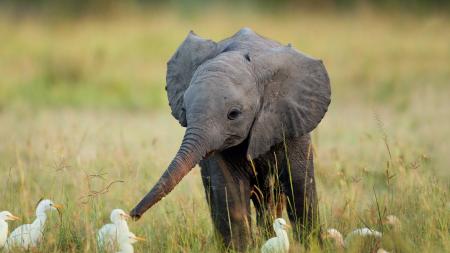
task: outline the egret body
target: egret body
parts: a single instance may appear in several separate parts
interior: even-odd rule
[[[342,249],[346,248],[352,239],[356,236],[361,236],[365,237],[372,236],[376,238],[380,238],[382,237],[382,233],[368,228],[362,228],[356,229],[351,232],[346,236],[345,241],[342,235],[337,229],[331,228],[329,230],[328,228],[323,238],[325,239],[330,238],[334,240],[336,247]],[[382,250],[384,249],[379,248]]]
[[[50,200],[46,199],[39,202],[36,209],[36,218],[33,223],[29,224],[25,224],[18,227],[13,231],[7,240],[5,247],[8,250],[12,248],[17,247],[24,249],[28,249],[33,248],[37,246],[41,240],[43,236],[44,228],[47,217],[46,211],[60,210],[62,206],[54,203]]]
[[[360,228],[354,230],[347,235],[345,239],[345,244],[348,244],[351,239],[355,236],[364,236],[362,237],[372,236],[376,238],[380,238],[382,237],[382,233],[372,229],[366,228]]]
[[[111,212],[110,219],[112,223],[104,225],[98,232],[97,238],[100,248],[110,248],[108,249],[114,248],[114,246],[121,241],[123,236],[125,239],[129,237],[128,234],[130,233],[128,225],[127,220],[130,216],[121,209],[115,209]]]

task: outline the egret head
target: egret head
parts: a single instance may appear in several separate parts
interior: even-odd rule
[[[281,230],[279,229],[285,230],[289,228],[290,228],[290,227],[283,218],[278,218],[274,220],[273,226],[274,230]]]
[[[52,211],[56,210],[59,211],[61,210],[63,206],[59,204],[56,204],[52,201],[48,199],[44,199],[39,202],[36,209],[36,214],[38,215],[46,212],[47,211]]]
[[[114,209],[111,213],[110,218],[113,223],[118,223],[116,222],[127,220],[130,216],[125,212],[121,209]]]
[[[6,221],[19,220],[20,218],[13,215],[8,211],[4,211],[0,212],[0,220]]]
[[[121,243],[133,244],[139,241],[145,241],[145,239],[141,237],[136,236],[134,233],[130,232],[129,232],[127,237],[123,237],[122,239],[123,241]]]

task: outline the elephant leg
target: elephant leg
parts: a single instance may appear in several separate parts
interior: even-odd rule
[[[296,238],[303,243],[307,244],[309,239],[314,235],[320,242],[319,219],[317,197],[315,181],[312,149],[310,143],[310,137],[307,135],[287,142],[287,157],[290,159],[284,159],[283,166],[280,176],[282,182],[283,190],[287,198],[286,202],[288,215],[290,220],[293,225]]]
[[[230,247],[239,251],[244,251],[247,247],[251,233],[250,204],[250,180],[241,174],[236,173],[236,168],[233,168],[217,154],[201,163],[203,182],[206,189],[208,201],[210,206],[212,219],[215,227],[221,236],[226,247]]]

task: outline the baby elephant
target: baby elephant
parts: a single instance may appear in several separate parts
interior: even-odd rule
[[[231,37],[218,42],[202,38],[190,32],[168,63],[166,88],[172,114],[186,130],[181,146],[167,169],[150,191],[132,211],[131,216],[138,219],[151,207],[168,194],[196,164],[200,164],[203,182],[214,225],[222,237],[225,245],[240,251],[246,250],[251,238],[250,201],[255,205],[258,226],[270,229],[274,216],[278,216],[285,205],[297,239],[307,238],[318,223],[318,212],[311,142],[309,133],[317,126],[324,116],[330,103],[330,83],[327,72],[321,60],[315,59],[296,50],[290,45],[284,46],[277,42],[261,36],[245,27]]]

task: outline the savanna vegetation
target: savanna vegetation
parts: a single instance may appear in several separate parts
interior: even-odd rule
[[[199,8],[188,13],[185,9],[149,5],[139,10],[135,8],[116,9],[104,15],[86,15],[55,18],[31,12],[12,14],[7,7],[0,14],[0,210],[8,210],[21,217],[22,221],[10,223],[11,228],[33,219],[35,203],[43,196],[65,205],[61,220],[55,213],[49,220],[44,242],[38,252],[96,252],[95,232],[108,219],[112,208],[131,209],[166,168],[181,141],[183,130],[171,116],[164,91],[166,63],[191,28],[201,36],[217,40],[229,36],[245,25],[261,34],[292,45],[309,54],[323,59],[332,81],[332,103],[326,116],[313,135],[321,217],[323,228],[334,227],[345,233],[359,227],[366,226],[385,232],[380,245],[390,252],[450,252],[449,152],[450,120],[450,20],[447,15],[430,11],[419,13],[363,7],[344,12],[331,9],[311,11],[307,8],[271,11],[260,10],[247,6],[237,9],[226,7]],[[136,244],[136,252],[221,252],[220,245],[214,234],[198,169],[194,169],[170,195],[152,209],[137,223],[130,222],[131,230],[147,238],[147,242]],[[379,244],[372,241],[362,241],[349,248],[349,252],[374,252]],[[388,214],[395,214],[402,221],[400,230],[392,230],[380,221]],[[322,249],[313,241],[311,252],[336,252],[334,244],[326,242]],[[258,252],[263,239],[254,228],[255,245],[249,252]],[[292,252],[303,252],[305,247],[292,241]]]

